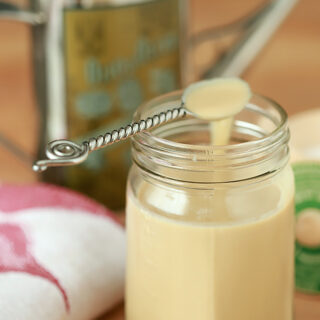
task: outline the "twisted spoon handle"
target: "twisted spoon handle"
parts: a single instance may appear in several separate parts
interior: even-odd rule
[[[125,139],[126,139],[140,132],[149,130],[149,129],[180,117],[183,117],[187,111],[182,107],[167,110],[167,111],[152,116],[138,122],[127,125],[125,128],[121,128],[97,137],[90,138],[89,141],[85,141],[80,145],[68,140],[56,140],[49,143],[46,150],[46,154],[48,159],[36,161],[33,166],[33,170],[37,172],[45,171],[48,167],[57,166],[65,166],[78,164],[86,160],[88,156],[91,152]]]

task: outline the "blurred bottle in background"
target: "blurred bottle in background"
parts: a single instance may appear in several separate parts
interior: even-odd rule
[[[316,108],[296,114],[289,119],[289,125],[291,133],[290,143],[291,161],[295,176],[295,180],[296,236],[295,259],[295,278],[297,293],[295,298],[296,314],[296,319],[320,319],[320,144],[319,140],[320,134],[320,108]]]
[[[160,94],[174,90],[181,86],[180,45],[179,0],[166,0],[148,1],[98,0],[96,1],[63,1],[51,3],[47,34],[48,48],[51,48],[52,55],[48,60],[47,70],[48,74],[49,113],[47,117],[47,140],[67,137],[77,143],[130,123],[134,111],[142,102]],[[124,205],[124,194],[127,172],[130,159],[128,142],[112,146],[91,154],[86,164],[73,167],[49,171],[44,176],[44,180],[62,184],[87,194],[114,209],[121,209]],[[59,84],[64,79],[64,85]],[[60,101],[57,97],[64,97]]]

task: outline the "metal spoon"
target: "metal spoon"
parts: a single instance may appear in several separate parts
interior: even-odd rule
[[[56,140],[49,143],[46,149],[46,154],[49,159],[36,161],[33,166],[33,170],[39,172],[46,170],[50,166],[64,166],[78,164],[86,160],[90,152],[94,151],[122,140],[124,140],[138,133],[183,116],[187,113],[199,118],[204,118],[218,126],[219,130],[211,131],[217,134],[225,126],[231,128],[234,115],[241,111],[245,107],[251,96],[251,91],[249,85],[239,78],[219,78],[215,79],[200,81],[191,85],[183,91],[180,107],[170,109],[138,122],[127,125],[125,128],[121,128],[97,137],[90,138],[89,141],[84,141],[80,145],[68,140]],[[244,93],[243,98],[240,94],[240,99],[233,108],[226,108],[229,104],[220,106],[218,101],[218,113],[205,111],[214,105],[215,99],[221,100],[221,92],[216,93],[213,89],[222,85],[224,89],[229,89],[231,93],[235,84],[241,88],[240,93]],[[205,104],[205,110],[199,109],[198,102],[203,94],[209,103]],[[225,130],[222,130],[222,141],[224,145],[229,139],[229,135],[225,136]],[[196,102],[190,101],[189,97],[194,97],[193,93],[201,95],[196,97]],[[208,92],[208,89],[214,93],[212,97]]]
[[[105,147],[133,136],[140,132],[146,131],[150,129],[165,123],[184,116],[189,112],[182,105],[178,108],[174,108],[147,118],[147,119],[136,122],[104,134],[97,137],[90,138],[89,141],[83,141],[80,145],[68,140],[60,139],[62,140],[54,140],[47,145],[46,154],[48,159],[35,161],[32,167],[34,171],[39,172],[45,171],[48,167],[59,166],[66,166],[79,164],[86,160],[88,156],[91,152]]]

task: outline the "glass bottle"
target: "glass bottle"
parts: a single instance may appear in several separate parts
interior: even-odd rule
[[[232,142],[229,146],[210,146],[210,126],[208,122],[190,117],[180,119],[134,137],[132,147],[133,162],[127,186],[127,236],[128,242],[126,292],[126,319],[207,320],[217,319],[222,320],[293,320],[294,264],[294,181],[289,159],[287,117],[285,111],[273,101],[255,94],[244,110],[236,117],[232,133]],[[135,116],[136,120],[181,105],[181,93],[173,93],[161,97],[141,106]]]

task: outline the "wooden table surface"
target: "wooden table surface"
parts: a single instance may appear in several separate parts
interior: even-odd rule
[[[289,115],[308,109],[320,106],[320,0],[300,0],[296,6],[272,39],[245,73],[244,77],[250,84],[255,91],[271,97],[285,107]],[[32,80],[30,30],[27,26],[6,21],[1,21],[0,26],[0,98],[1,105],[0,131],[22,148],[27,153],[34,157],[37,142],[38,116],[34,96]],[[238,17],[250,7],[254,7],[260,0],[219,1],[201,0],[191,0],[191,29],[193,33],[210,26],[228,22]],[[24,164],[0,145],[0,181],[19,183],[29,183],[37,180],[37,175],[32,172],[29,165]],[[313,320],[320,319],[320,299],[316,297],[306,300],[302,295],[297,293],[295,301],[296,315],[296,320]],[[111,313],[100,319],[106,320],[123,320],[123,307],[119,306]]]

